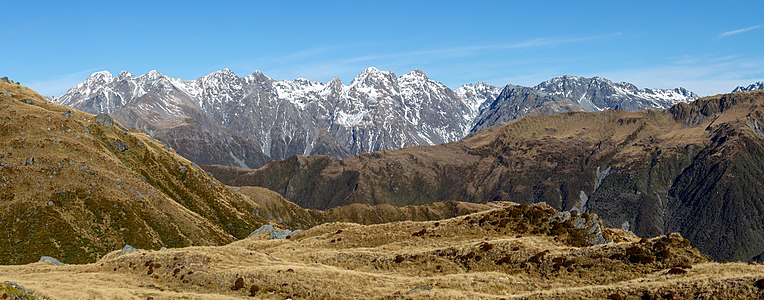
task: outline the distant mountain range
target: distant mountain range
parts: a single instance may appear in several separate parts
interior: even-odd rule
[[[326,83],[316,82],[305,79],[275,80],[259,72],[243,77],[225,69],[191,81],[169,77],[154,71],[136,77],[125,71],[115,76],[107,72],[98,72],[63,95],[51,99],[56,102],[91,113],[107,113],[128,127],[141,129],[176,149],[179,153],[199,164],[217,164],[250,168],[259,167],[271,160],[282,160],[295,155],[320,154],[341,157],[383,150],[393,150],[416,145],[432,145],[458,141],[470,133],[530,114],[546,114],[570,111],[597,111],[605,109],[639,110],[649,108],[659,109],[696,99],[697,95],[681,88],[669,90],[641,89],[627,83],[615,83],[600,77],[588,78],[567,76],[551,79],[531,88],[508,85],[502,88],[483,83],[467,84],[453,90],[417,69],[399,77],[390,71],[368,68],[345,85],[338,77]]]
[[[739,86],[731,92],[747,91],[761,90],[764,89],[764,82],[759,81],[761,82],[756,82],[747,86]]]
[[[683,88],[677,88],[669,90],[657,89],[639,89],[631,83],[616,83],[601,77],[586,78],[575,76],[562,76],[541,83],[534,87],[527,87],[507,85],[494,100],[486,102],[480,113],[473,122],[472,132],[494,126],[499,122],[510,121],[529,114],[538,115],[545,115],[563,112],[584,111],[620,110],[633,111],[648,109],[664,109],[678,103],[691,101],[697,99],[697,95]]]

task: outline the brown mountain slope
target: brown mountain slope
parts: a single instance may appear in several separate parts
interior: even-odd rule
[[[305,209],[275,192],[259,187],[230,187],[232,191],[249,197],[257,206],[254,213],[280,226],[292,229],[305,229],[322,224],[332,222],[348,222],[362,224],[378,224],[399,221],[425,221],[446,219],[467,214],[503,207],[503,202],[474,203],[451,201],[436,202],[423,205],[412,205],[399,207],[387,204],[377,205],[371,205],[356,203],[324,210],[312,209]]]
[[[476,202],[498,200],[544,202],[563,210],[575,209],[592,211],[603,217],[607,225],[629,229],[641,236],[654,236],[678,230],[704,252],[722,260],[747,260],[764,252],[764,212],[755,208],[764,206],[764,190],[758,178],[763,178],[764,153],[763,129],[764,91],[706,97],[690,104],[682,104],[665,111],[575,113],[528,117],[471,136],[461,142],[431,147],[416,147],[390,152],[378,152],[340,160],[327,157],[294,157],[285,161],[273,162],[257,170],[245,171],[219,167],[205,167],[226,184],[263,186],[282,194],[304,207],[327,208],[353,203],[388,204],[399,205],[427,203],[445,199],[460,199]]]
[[[345,223],[323,224],[285,240],[270,240],[254,237],[219,247],[193,247],[154,251],[143,250],[129,254],[111,253],[94,264],[56,266],[39,263],[23,266],[0,267],[0,279],[16,283],[37,294],[64,299],[88,298],[131,299],[137,298],[234,299],[250,296],[260,299],[479,299],[520,298],[526,299],[571,298],[591,299],[690,298],[758,298],[764,294],[756,285],[764,269],[761,265],[710,263],[677,234],[642,240],[620,230],[605,230],[620,241],[601,245],[572,245],[577,240],[569,238],[584,231],[554,220],[555,211],[544,205],[529,206],[508,204],[503,207],[467,216],[433,222],[398,222],[368,226]]]
[[[104,254],[127,244],[142,248],[177,247],[195,245],[220,245],[244,237],[263,223],[263,219],[251,214],[255,204],[247,198],[235,194],[184,158],[165,150],[165,146],[138,132],[123,130],[119,124],[49,102],[35,92],[14,84],[0,83],[0,226],[0,264],[36,262],[42,255],[54,256],[69,264],[93,261]]]

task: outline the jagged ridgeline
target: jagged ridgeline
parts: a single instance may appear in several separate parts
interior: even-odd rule
[[[483,83],[468,84],[452,89],[417,70],[398,76],[392,72],[368,68],[346,84],[337,78],[325,83],[305,79],[275,80],[259,72],[241,77],[226,69],[192,80],[181,80],[152,71],[138,77],[124,71],[115,76],[107,72],[98,72],[60,96],[54,97],[54,101],[89,113],[107,113],[126,126],[143,130],[173,147],[185,157],[201,165],[216,164],[256,169],[271,160],[282,160],[297,155],[323,155],[342,157],[384,150],[395,150],[411,146],[440,144],[460,140],[468,134],[527,115],[542,115],[573,111],[596,111],[608,109],[637,110],[648,108],[667,108],[676,103],[694,100],[698,96],[682,88],[668,90],[640,88],[628,83],[616,83],[601,77],[588,78],[572,76],[555,78],[533,87],[506,86],[502,88]]]
[[[94,116],[51,103],[33,91],[3,80],[0,85],[0,229],[0,264],[16,264],[36,261],[43,255],[54,256],[67,263],[90,262],[113,250],[129,244],[139,248],[153,249],[194,245],[220,245],[245,237],[264,222],[253,213],[255,206],[249,198],[234,194],[199,168],[143,133],[125,129],[106,115]]]
[[[650,110],[635,112],[613,111],[565,113],[548,116],[527,116],[511,123],[485,130],[456,143],[366,154],[341,160],[325,156],[296,157],[280,162],[273,162],[258,170],[239,170],[223,167],[208,167],[209,171],[228,184],[262,186],[280,193],[305,207],[326,208],[353,203],[387,203],[396,205],[419,204],[448,199],[475,201],[509,200],[523,202],[545,202],[558,209],[594,212],[603,218],[606,225],[630,230],[640,236],[653,236],[678,231],[702,251],[720,260],[761,260],[764,252],[764,187],[761,183],[764,172],[764,91],[751,91],[703,98],[691,103],[682,103],[665,110]]]

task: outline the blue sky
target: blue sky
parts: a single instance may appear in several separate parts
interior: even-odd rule
[[[299,77],[322,81],[338,76],[346,82],[370,65],[402,74],[416,68],[422,69],[432,78],[453,87],[466,83],[482,81],[498,85],[509,84],[532,85],[558,75],[603,76],[615,81],[629,81],[641,87],[671,88],[682,85],[702,95],[726,92],[737,86],[764,79],[764,29],[764,1],[342,1],[96,1],[10,1],[3,4],[3,15],[0,21],[6,42],[0,49],[0,73],[34,88],[46,95],[59,95],[95,71],[108,70],[115,74],[122,70],[140,75],[153,69],[174,77],[193,79],[223,68],[229,68],[242,77],[258,69],[275,79],[293,79]]]

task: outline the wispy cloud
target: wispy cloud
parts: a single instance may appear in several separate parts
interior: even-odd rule
[[[761,25],[757,25],[748,27],[744,28],[741,28],[729,31],[723,32],[717,37],[722,38],[740,34],[754,30],[758,29],[762,27]]]
[[[357,72],[368,66],[376,66],[384,68],[390,68],[396,66],[407,66],[420,67],[429,62],[466,57],[475,57],[486,52],[544,47],[553,47],[568,44],[588,42],[607,39],[623,35],[618,32],[609,34],[569,38],[539,38],[509,43],[474,45],[419,50],[390,53],[375,53],[326,61],[314,62],[266,69],[265,72],[284,79],[294,76],[308,76],[315,79],[323,79],[327,76],[342,75],[351,72]],[[305,51],[310,54],[315,51]]]
[[[605,39],[615,37],[621,35],[621,33],[614,33],[610,34],[575,38],[543,38],[533,39],[512,43],[468,46],[434,49],[375,55],[370,55],[346,59],[346,62],[351,63],[387,59],[414,57],[431,57],[435,56],[442,57],[454,57],[471,55],[486,51],[519,49],[540,47],[549,46],[557,46],[565,44],[577,43]]]
[[[24,84],[43,95],[46,96],[57,96],[62,94],[79,83],[83,81],[91,74],[98,70],[94,69],[89,69],[72,73],[60,75],[46,79],[33,81]]]
[[[566,44],[586,42],[607,39],[615,37],[622,35],[623,34],[620,32],[610,34],[573,38],[545,38],[535,39],[517,43],[501,46],[495,48],[511,49],[528,48],[546,46],[556,46]]]
[[[356,47],[353,45],[346,44],[344,45],[318,46],[301,49],[292,52],[282,53],[278,55],[272,55],[259,57],[252,59],[243,60],[217,66],[216,69],[219,69],[227,67],[247,72],[251,72],[253,68],[258,70],[267,69],[264,71],[277,67],[292,67],[301,63],[319,60],[326,56],[346,49]]]
[[[723,56],[714,56],[707,55],[698,57],[688,56],[668,64],[649,67],[604,71],[597,74],[583,74],[588,76],[593,75],[603,76],[615,81],[625,81],[633,83],[640,87],[665,88],[684,87],[702,96],[729,92],[737,86],[746,85],[764,78],[764,60],[747,58],[733,55]]]

